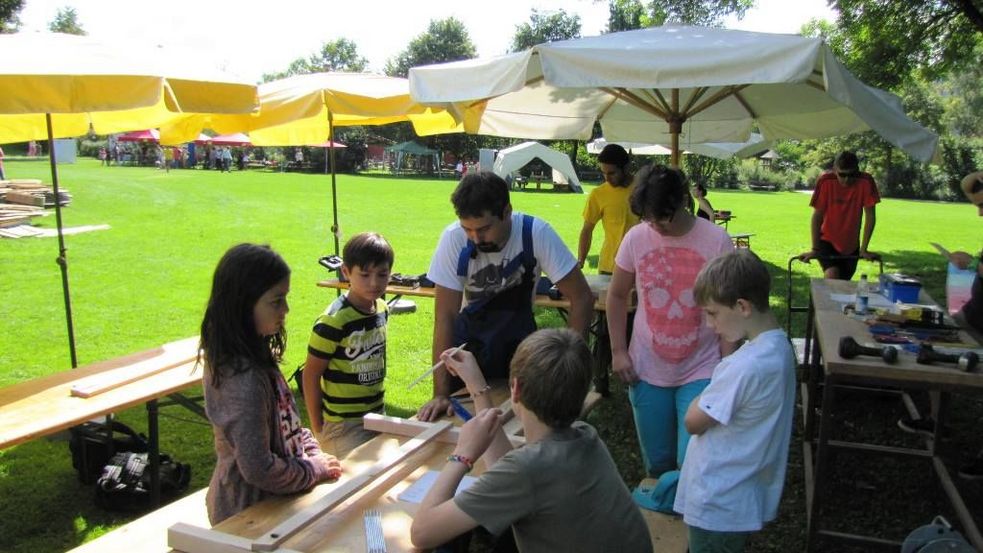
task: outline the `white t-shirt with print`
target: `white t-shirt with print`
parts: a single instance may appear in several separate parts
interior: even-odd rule
[[[731,239],[721,227],[702,219],[696,219],[693,228],[683,236],[663,236],[647,224],[637,224],[627,232],[614,261],[618,267],[634,274],[638,303],[629,350],[634,369],[641,380],[656,386],[675,387],[700,379],[708,379],[720,358],[718,337],[706,324],[702,309],[694,302],[693,287],[697,274],[711,259],[733,250]]]
[[[723,532],[739,532],[756,531],[776,516],[785,478],[795,397],[795,364],[794,353],[785,333],[778,328],[762,333],[719,363],[708,386],[699,397],[698,407],[721,424],[711,427],[701,435],[693,435],[689,442],[677,489],[674,510],[683,513],[685,524],[707,530]]]
[[[458,221],[448,225],[442,233],[427,274],[428,278],[438,285],[457,291],[463,291],[465,304],[520,284],[525,270],[521,267],[506,279],[502,277],[503,270],[511,260],[522,254],[522,214],[514,211],[511,217],[511,234],[504,248],[498,252],[483,252],[476,250],[476,254],[468,263],[467,277],[458,277],[457,270],[460,254],[467,244],[467,236]],[[542,271],[555,282],[568,275],[576,266],[576,259],[553,228],[545,221],[534,217],[532,228],[533,253],[536,260],[536,279]]]

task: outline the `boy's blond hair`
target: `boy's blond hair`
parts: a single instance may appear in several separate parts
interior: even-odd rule
[[[519,402],[548,426],[559,429],[570,426],[578,417],[590,386],[592,359],[588,346],[580,335],[569,329],[550,328],[536,331],[521,342],[516,351],[510,365],[510,377],[517,382],[519,391]]]
[[[737,299],[744,299],[749,302],[760,312],[767,312],[769,308],[770,276],[765,265],[756,254],[747,249],[738,249],[716,258],[705,265],[698,275],[694,287],[694,296],[698,305],[705,306],[711,301],[723,306],[732,307],[737,304]]]

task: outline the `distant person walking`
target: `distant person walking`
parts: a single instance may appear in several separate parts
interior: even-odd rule
[[[6,179],[3,162],[4,157],[4,153],[1,147],[0,150],[0,180],[6,180]]]
[[[222,169],[227,172],[231,172],[232,158],[231,148],[227,146],[222,149],[221,155],[222,165]]]

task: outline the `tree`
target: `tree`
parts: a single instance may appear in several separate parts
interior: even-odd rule
[[[431,20],[427,31],[413,39],[404,51],[387,61],[385,69],[386,74],[392,76],[406,77],[410,68],[415,66],[469,59],[476,57],[476,49],[463,23],[455,18],[451,17],[443,20]]]
[[[345,38],[340,38],[330,42],[323,43],[320,50],[306,58],[296,58],[285,71],[263,75],[263,82],[268,82],[293,75],[335,71],[354,72],[363,72],[369,61],[358,53],[357,44]]]
[[[641,19],[643,26],[658,26],[668,23],[679,23],[706,26],[717,26],[721,24],[723,18],[732,14],[741,19],[748,9],[753,6],[755,0],[651,0],[648,5],[649,11],[647,15]]]
[[[537,9],[532,9],[529,21],[516,26],[511,47],[511,52],[519,52],[530,48],[538,44],[575,38],[579,38],[581,34],[581,21],[578,15],[571,16],[561,9],[552,13],[540,13]]]
[[[621,31],[639,29],[643,27],[642,18],[646,16],[646,12],[644,7],[640,0],[609,0],[609,20],[606,32],[617,32]]]
[[[871,85],[893,89],[915,71],[923,72],[930,79],[945,75],[956,67],[967,67],[981,62],[977,49],[983,38],[983,6],[979,0],[908,0],[903,2],[887,0],[829,0],[839,12],[837,22],[849,43],[847,48],[855,59],[863,61],[863,66],[854,68]]]
[[[59,9],[54,19],[49,23],[48,27],[50,31],[54,32],[78,35],[85,35],[87,34],[78,21],[76,9],[67,6]]]
[[[23,6],[23,0],[0,0],[0,33],[9,33],[16,32],[19,28],[20,23],[18,15]]]

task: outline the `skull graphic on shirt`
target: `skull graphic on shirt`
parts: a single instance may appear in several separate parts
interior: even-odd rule
[[[679,363],[694,353],[697,348],[702,320],[702,311],[696,304],[693,292],[693,286],[697,275],[705,263],[705,259],[693,250],[679,247],[659,247],[645,254],[641,259],[639,265],[640,302],[643,308],[646,322],[651,331],[653,351],[668,362]]]

